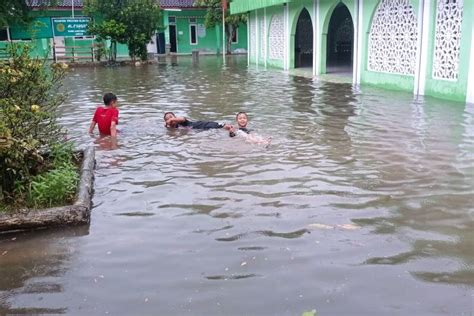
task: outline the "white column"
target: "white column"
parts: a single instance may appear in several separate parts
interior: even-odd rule
[[[320,0],[314,0],[315,1],[316,19],[316,38],[315,45],[316,49],[314,52],[314,56],[315,66],[313,66],[314,70],[318,76],[321,72],[321,31],[319,27],[320,27],[321,23],[319,10],[319,6]]]
[[[247,23],[247,55],[248,67],[250,64],[250,56],[251,52],[250,47],[250,23]],[[250,21],[250,13],[248,13],[247,16],[247,21],[251,22]]]
[[[359,85],[361,81],[362,63],[362,51],[364,34],[363,29],[363,6],[364,0],[357,0],[355,6],[356,11],[357,9],[357,24],[354,29],[357,29],[356,36],[355,40],[357,41],[355,54],[354,55],[353,78],[353,82],[355,85]]]
[[[313,77],[319,74],[319,67],[318,62],[319,58],[319,49],[318,51],[319,43],[319,0],[314,0],[313,3]]]
[[[416,61],[415,73],[414,88],[414,95],[424,95],[425,82],[426,78],[426,64],[428,44],[429,18],[428,14],[430,9],[430,4],[431,0],[420,0],[418,10],[418,20],[417,24],[418,36],[417,46]]]
[[[467,90],[466,102],[470,103],[474,105],[474,22],[470,22],[472,23],[471,38],[471,47],[469,63],[468,85]]]
[[[430,35],[429,31],[431,12],[431,0],[424,0],[423,17],[423,30],[421,42],[421,48],[420,65],[419,73],[420,75],[419,80],[418,95],[424,95],[425,93],[426,78],[428,62],[429,42]]]
[[[260,42],[258,17],[258,10],[255,10],[255,28],[256,32],[255,37],[256,35],[255,44],[255,54],[256,64],[258,68],[259,62],[259,42]]]
[[[284,8],[284,13],[285,33],[285,53],[284,66],[284,70],[289,70],[289,60],[290,56],[289,52],[290,48],[290,36],[289,17],[289,3],[286,3],[286,5]]]
[[[354,0],[354,8],[355,18],[353,21],[354,25],[353,44],[353,84],[356,85],[357,83],[357,69],[359,65],[358,64],[358,57],[359,35],[358,37],[359,31],[359,4],[358,0]]]
[[[265,68],[267,68],[268,44],[268,37],[267,32],[268,28],[267,23],[267,17],[266,6],[264,9],[264,27],[263,34],[264,38],[263,42],[264,46],[264,64]]]

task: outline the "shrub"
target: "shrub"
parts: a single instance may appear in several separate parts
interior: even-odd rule
[[[40,207],[49,207],[66,203],[73,199],[79,179],[77,168],[73,160],[74,156],[71,143],[64,145],[56,145],[52,148],[51,155],[48,157],[52,164],[52,169],[43,174],[32,177],[26,197],[29,206]]]
[[[8,203],[12,203],[23,197],[15,195],[24,191],[20,187],[28,183],[41,172],[48,168],[42,153],[51,151],[52,145],[64,142],[60,127],[56,122],[58,106],[64,101],[65,95],[59,92],[67,67],[63,64],[48,64],[47,59],[29,58],[30,47],[11,44],[8,49],[11,58],[5,61],[0,61],[0,198]]]

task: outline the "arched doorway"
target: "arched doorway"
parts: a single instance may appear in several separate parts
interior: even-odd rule
[[[310,15],[307,9],[303,9],[299,16],[297,23],[295,37],[295,68],[308,67],[313,67],[313,27]]]
[[[354,32],[354,26],[351,15],[347,7],[343,3],[339,3],[334,10],[330,20],[328,28],[327,41],[326,72],[329,73],[345,73],[352,74],[353,62]]]

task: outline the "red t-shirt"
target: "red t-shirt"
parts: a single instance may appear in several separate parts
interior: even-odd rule
[[[98,125],[99,132],[102,134],[109,135],[111,134],[111,123],[114,122],[118,125],[118,120],[119,112],[117,108],[113,107],[98,107],[95,112],[93,119],[93,121],[97,123]]]

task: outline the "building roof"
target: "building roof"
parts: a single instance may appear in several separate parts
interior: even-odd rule
[[[36,8],[49,6],[52,7],[66,8],[71,7],[74,1],[74,7],[81,8],[84,6],[84,0],[27,0],[27,4],[31,7]],[[195,0],[157,0],[161,7],[166,8],[193,8]]]
[[[164,8],[193,8],[195,0],[159,0],[160,6]]]
[[[43,7],[64,8],[70,8],[74,3],[74,7],[81,8],[84,6],[84,0],[28,0],[26,1],[28,5],[29,6],[35,8]]]

